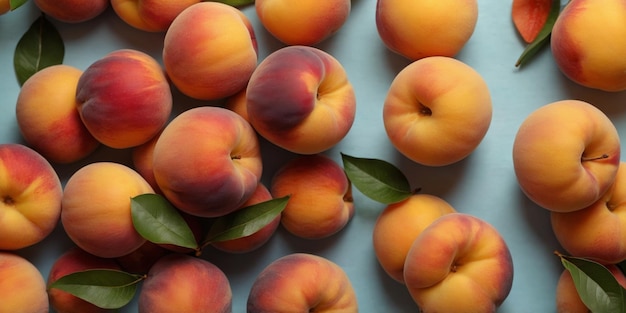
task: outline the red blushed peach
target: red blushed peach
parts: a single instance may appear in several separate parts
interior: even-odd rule
[[[38,153],[30,148],[19,144],[0,144],[0,250],[17,250],[38,243],[48,236],[57,226],[61,212],[61,201],[63,193],[61,182],[57,174],[49,162]]]
[[[299,253],[293,253],[282,257],[272,262],[258,275],[251,288],[247,303],[247,312],[251,313],[272,312],[325,312],[348,313],[358,312],[358,305],[356,295],[349,278],[343,269],[335,263],[325,258],[311,254]]]
[[[267,225],[258,231],[251,235],[231,240],[211,243],[213,246],[219,250],[231,253],[246,253],[257,249],[267,242],[275,232],[280,223],[280,215],[279,215]],[[271,194],[267,187],[261,183],[259,183],[255,191],[249,199],[240,207],[242,208],[271,200],[272,198]]]
[[[262,162],[259,141],[253,128],[239,115],[227,109],[219,107],[197,107],[181,113],[166,126],[156,143],[153,153],[153,170],[156,181],[165,197],[176,207],[182,211],[194,215],[205,217],[216,217],[232,212],[248,200],[254,192],[262,174]]]
[[[159,0],[111,0],[111,5],[117,15],[125,22],[135,28],[146,31],[153,32],[162,32],[166,31],[175,18],[186,8],[201,1],[202,0],[179,0],[175,1]]]
[[[172,96],[169,83],[161,66],[154,58],[140,51],[128,49],[120,49],[112,52],[90,65],[83,73],[78,82],[76,97],[79,103],[78,108],[81,118],[89,132],[103,144],[113,148],[129,148],[145,143],[161,131],[169,119],[172,108]]]
[[[138,299],[138,313],[192,312],[231,313],[232,304],[232,293],[228,279],[224,273],[215,265],[205,260],[183,254],[174,253],[165,256],[158,260],[151,268],[141,288]]]
[[[56,259],[51,268],[48,277],[48,285],[66,275],[81,271],[95,269],[102,269],[121,270],[119,264],[113,259],[101,258],[88,253],[76,247],[71,248]],[[48,291],[51,307],[58,313],[99,313],[112,312],[112,310],[103,309],[96,306],[95,305],[59,289],[53,288]]]
[[[245,88],[248,81],[257,64],[257,46],[253,28],[245,15],[239,10],[231,6],[216,2],[202,2],[193,5],[186,9],[174,19],[165,35],[163,53],[163,61],[169,77],[175,86],[184,94],[190,97],[203,100],[213,100],[228,97]]]
[[[0,292],[0,313],[47,313],[49,310],[49,303],[45,280],[37,268],[33,264],[23,257],[12,253],[0,251]]]
[[[591,312],[582,301],[576,288],[570,272],[564,269],[559,278],[556,289],[556,313],[591,313]],[[626,278],[621,270],[615,265],[608,264],[610,265],[605,265],[614,276],[622,287],[626,288]]]
[[[146,274],[154,263],[167,254],[172,253],[173,252],[160,245],[147,241],[131,253],[115,258],[120,267],[125,271],[136,274]]]
[[[354,214],[354,207],[351,184],[341,166],[333,160],[323,154],[297,156],[282,166],[274,175],[271,182],[270,190],[273,197],[278,198],[290,196],[286,206],[282,213],[281,224],[291,233],[302,238],[315,239],[331,236],[344,228]]]
[[[57,163],[71,163],[82,159],[90,154],[99,146],[99,142],[91,135],[84,125],[77,110],[76,90],[79,79],[82,75],[82,71],[71,66],[61,64],[47,67],[32,75],[23,85],[19,92],[16,107],[16,120],[22,136],[29,145],[48,159]]]
[[[119,257],[130,253],[144,244],[146,240],[137,233],[132,222],[131,211],[131,198],[142,194],[153,193],[153,189],[137,172],[124,165],[111,162],[95,162],[82,167],[69,178],[65,186],[62,202],[61,219],[63,227],[69,238],[81,248],[86,251],[97,256],[109,258]]]
[[[34,2],[43,13],[60,21],[68,23],[78,23],[93,19],[103,13],[109,6],[109,0],[35,0]]]
[[[353,88],[342,65],[331,55],[317,48],[305,46],[288,46],[273,52],[262,61],[254,72],[247,87],[247,111],[250,122],[260,135],[277,146],[298,154],[312,154],[319,153],[331,148],[343,139],[353,124],[356,111],[356,101]]]
[[[313,45],[318,43],[329,37],[339,30],[347,20],[350,14],[351,8],[351,0],[328,0],[324,1],[310,0],[301,0],[296,3],[280,0],[256,0],[255,7],[259,19],[264,27],[275,37],[287,45]]]

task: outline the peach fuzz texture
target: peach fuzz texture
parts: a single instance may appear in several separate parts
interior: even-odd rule
[[[192,5],[200,2],[202,0],[178,0],[174,1],[162,0],[111,0],[111,5],[118,17],[131,26],[140,30],[151,32],[165,32],[169,27],[175,18],[185,9]]]
[[[109,0],[34,0],[35,4],[43,13],[60,21],[67,23],[81,23],[93,19],[103,13],[109,6]]]
[[[342,230],[353,217],[355,210],[352,195],[352,186],[341,166],[333,160],[322,154],[314,155],[300,155],[287,162],[275,172],[270,185],[270,192],[274,198],[290,196],[286,206],[282,213],[281,222],[285,229],[294,235],[302,238],[317,239],[328,237]]]
[[[141,288],[138,298],[139,313],[191,312],[200,313],[230,313],[232,305],[232,293],[228,279],[224,273],[216,266],[206,260],[182,254],[174,253],[160,258],[151,268]]]
[[[280,41],[288,45],[314,45],[333,35],[345,24],[349,17],[351,9],[351,0],[327,0],[323,1],[311,0],[301,0],[296,3],[286,0],[256,0],[255,7],[259,19],[267,31]]]
[[[430,56],[445,56],[452,57],[456,56],[470,39],[474,31],[478,18],[478,2],[474,0],[429,0],[413,1],[391,0],[377,0],[376,13],[376,24],[379,35],[385,45],[391,50],[411,60],[416,60]]]
[[[180,210],[193,215],[205,217],[217,217],[234,211],[252,196],[262,175],[262,164],[260,147],[257,135],[252,127],[239,115],[227,109],[218,107],[198,107],[183,112],[171,121],[163,131],[158,139],[153,152],[153,170],[156,181],[164,196]]]
[[[283,149],[300,154],[316,154],[332,148],[344,138],[352,127],[356,112],[356,99],[353,88],[343,67],[333,56],[317,48],[305,46],[288,46],[275,51],[265,58],[253,73],[247,88],[247,112],[249,121],[261,136]]]
[[[576,0],[568,3],[561,12],[554,25],[551,34],[550,45],[554,60],[563,74],[573,81],[583,86],[610,92],[614,92],[626,90],[626,40],[626,3],[622,0]]]
[[[19,92],[16,104],[16,120],[22,136],[30,146],[52,162],[67,164],[83,159],[92,153],[100,144],[89,132],[83,123],[77,109],[76,91],[78,82],[83,72],[75,67],[61,64],[44,68],[33,75],[24,83]]]
[[[325,258],[313,254],[296,253],[286,255],[275,260],[259,273],[250,290],[247,303],[247,312],[251,313],[272,312],[318,312],[351,313],[358,311],[357,296],[347,275],[339,265]]]
[[[415,162],[428,166],[443,166],[458,162],[471,154],[478,146],[486,135],[492,120],[492,101],[488,85],[479,73],[467,64],[450,57],[434,56],[412,62],[398,73],[391,84],[384,102],[383,111],[384,127],[389,139],[395,148],[404,155]]]
[[[0,284],[0,304],[0,313],[47,313],[49,310],[48,296],[46,288],[46,283],[42,275],[36,267],[29,261],[23,257],[6,251],[0,251]]]
[[[57,225],[61,212],[61,201],[63,193],[62,187],[59,177],[50,163],[38,153],[30,148],[19,144],[0,144],[0,250],[18,250],[39,243],[51,233]]]
[[[193,5],[186,9],[174,19],[164,38],[163,62],[168,75],[174,85],[184,94],[192,98],[204,100],[212,100],[221,99],[232,95],[245,88],[252,73],[257,65],[257,49],[256,38],[253,28],[245,15],[237,9],[225,4],[214,2],[202,2]]]
[[[561,212],[571,212],[587,207],[599,199],[612,185],[618,170],[620,159],[620,140],[617,130],[608,117],[600,110],[591,104],[577,100],[561,100],[543,106],[530,113],[520,125],[513,144],[513,160],[514,170],[520,187],[527,196],[538,205],[552,211]],[[604,155],[608,157],[583,161],[583,158],[595,159]]]
[[[119,257],[131,253],[147,241],[137,233],[132,222],[131,213],[131,198],[139,195],[153,193],[153,189],[136,171],[124,165],[105,161],[91,163],[80,168],[69,178],[65,186],[62,202],[61,219],[62,225],[67,235],[74,243],[85,251],[100,257],[110,258]]]
[[[144,143],[160,132],[169,119],[172,110],[173,100],[169,83],[161,66],[153,57],[141,51],[130,49],[121,49],[109,53],[89,66],[83,73],[78,82],[76,97],[79,103],[78,108],[82,120],[89,131],[98,141],[107,146],[120,149],[133,147]]]

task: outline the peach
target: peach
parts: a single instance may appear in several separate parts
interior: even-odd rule
[[[556,289],[556,313],[589,313],[591,312],[582,301],[576,288],[570,272],[564,269],[559,278]],[[618,266],[610,264],[609,265],[605,265],[614,276],[622,287],[626,287],[626,278]]]
[[[377,0],[375,16],[378,34],[387,48],[396,53],[406,58],[414,61],[429,56],[442,56],[453,57],[457,55],[469,40],[473,34],[478,18],[478,0],[437,0],[415,1],[389,0]]]
[[[23,257],[13,253],[0,251],[0,284],[0,313],[13,313],[17,312],[24,313],[47,313],[49,310],[48,295],[46,289],[46,283],[42,275],[37,268],[28,260]]]
[[[247,312],[251,313],[272,312],[323,312],[346,313],[358,312],[358,305],[355,291],[347,274],[339,265],[328,259],[317,255],[302,253],[292,253],[276,259],[260,272],[254,281],[249,294],[247,304]]]
[[[423,313],[436,312],[495,312],[507,297],[512,287],[513,273],[513,265],[511,255],[507,245],[497,229],[482,219],[463,213],[450,213],[440,217],[426,227],[413,243],[407,255],[404,270],[405,283],[412,297]]]
[[[212,246],[222,251],[233,253],[246,253],[257,249],[264,245],[273,235],[280,224],[281,217],[280,215],[276,217],[267,225],[251,235],[235,239],[225,241],[213,242]],[[253,195],[240,207],[243,208],[271,200],[272,200],[272,196],[269,190],[263,183],[259,183]]]
[[[90,65],[83,73],[78,82],[76,97],[79,103],[78,108],[82,120],[91,134],[102,143],[112,148],[129,148],[145,143],[161,131],[169,119],[172,108],[172,96],[169,83],[161,66],[153,57],[141,51],[130,49],[120,49],[110,53]]]
[[[121,270],[119,264],[113,259],[101,258],[88,253],[77,247],[72,247],[57,258],[54,262],[49,272],[47,281],[48,286],[58,279],[66,275],[85,270],[100,269]],[[97,313],[112,312],[111,310],[103,309],[60,289],[50,288],[48,292],[51,307],[58,313]]]
[[[61,216],[62,225],[69,238],[78,246],[87,252],[100,257],[111,258],[118,257],[128,254],[137,249],[147,241],[136,232],[133,224],[131,214],[131,198],[142,194],[153,193],[153,189],[137,172],[122,164],[110,162],[95,162],[84,166],[75,172],[67,181],[63,194]]]
[[[23,84],[18,95],[16,106],[16,120],[23,138],[34,149],[53,162],[60,163],[71,163],[84,158],[92,153],[100,144],[89,132],[83,123],[77,110],[78,104],[76,97],[76,91],[79,79],[83,72],[75,67],[61,64],[47,67],[34,74]]]
[[[436,196],[425,194],[416,194],[403,201],[388,205],[378,217],[375,223],[372,235],[374,251],[378,261],[381,266],[389,276],[398,282],[404,284],[404,278],[403,274],[405,261],[412,244],[422,231],[435,220],[439,217],[445,214],[456,212],[454,208],[446,201]]]
[[[18,144],[0,144],[0,250],[15,250],[31,246],[41,241],[49,235],[56,227],[60,217],[63,192],[59,177],[49,162],[42,156],[31,148]]]
[[[225,99],[224,103],[224,107],[242,116],[245,120],[249,122],[249,119],[247,111],[247,95],[246,88],[245,88],[233,95]]]
[[[551,212],[551,223],[554,234],[561,245],[570,255],[585,257],[606,264],[617,264],[626,259],[626,163],[621,162],[614,182],[607,192],[602,195],[596,202],[586,208],[572,212],[561,213],[557,212]]]
[[[151,32],[163,32],[167,30],[175,18],[185,9],[194,4],[201,2],[201,0],[180,0],[176,1],[158,0],[111,0],[111,5],[117,15],[125,22],[131,26],[140,30]]]
[[[160,258],[151,268],[143,282],[138,298],[138,313],[192,312],[230,313],[232,305],[232,293],[228,279],[224,273],[216,266],[206,260],[179,253],[173,253]]]
[[[356,109],[356,100],[353,88],[342,65],[331,55],[317,48],[305,46],[288,46],[273,52],[262,61],[252,75],[247,88],[247,109],[249,120],[258,133],[272,143],[282,148],[298,154],[316,154],[329,149],[337,144],[346,136],[354,121]]]
[[[317,239],[331,236],[344,228],[354,215],[354,203],[352,197],[352,186],[341,166],[329,157],[321,154],[297,156],[289,161],[276,171],[272,179],[270,189],[272,196],[276,198],[290,196],[286,206],[282,213],[281,224],[291,233],[299,237],[311,239]]]
[[[257,15],[261,23],[269,33],[282,42],[288,45],[314,45],[333,35],[344,25],[350,15],[351,7],[351,0],[328,0],[324,1],[308,0],[301,0],[296,3],[283,0],[256,0],[255,5]]]
[[[153,170],[156,181],[164,196],[176,207],[182,211],[196,216],[213,217],[224,215],[237,209],[251,197],[255,190],[262,174],[262,162],[259,141],[254,129],[239,115],[227,109],[219,107],[197,107],[183,112],[171,121],[163,131],[158,139],[153,152]]]
[[[552,29],[550,45],[554,59],[558,67],[564,75],[577,84],[591,88],[612,92],[626,90],[626,61],[623,56],[626,55],[626,24],[622,21],[626,20],[626,3],[622,0],[574,0],[567,3],[559,15]]]
[[[150,269],[159,259],[167,254],[173,253],[172,251],[165,248],[161,245],[148,241],[147,241],[139,247],[128,254],[114,258],[124,271],[136,274],[147,274]]]
[[[90,20],[102,14],[109,6],[109,0],[34,0],[37,7],[45,14],[57,20],[68,23],[78,23]]]
[[[10,0],[0,0],[0,15],[4,14],[10,11],[11,11]]]
[[[231,6],[216,2],[200,2],[189,7],[179,14],[174,20],[167,31],[164,39],[163,62],[168,75],[174,85],[184,94],[195,99],[206,100],[212,100],[221,99],[232,95],[246,87],[249,79],[257,64],[257,45],[254,30],[248,18],[239,10]]]
[[[578,100],[561,100],[543,106],[528,115],[519,127],[513,146],[513,161],[514,169],[520,188],[531,201],[551,211],[562,212],[571,212],[587,207],[598,200],[612,185],[617,174],[620,157],[620,141],[618,133],[611,121],[602,111],[589,103]]]
[[[391,83],[383,106],[383,123],[389,139],[396,149],[408,158],[423,165],[432,166],[443,166],[458,162],[471,154],[478,146],[488,131],[492,117],[492,105],[490,93],[487,84],[479,73],[465,63],[449,57],[435,56],[414,61],[399,72]]]
[[[131,158],[133,167],[151,186],[154,189],[155,193],[162,194],[154,176],[153,167],[153,156],[154,148],[159,137],[160,137],[160,132],[147,142],[133,148],[132,147]]]

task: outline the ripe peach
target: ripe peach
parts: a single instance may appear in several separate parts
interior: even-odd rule
[[[328,0],[324,1],[308,0],[301,0],[296,3],[279,0],[256,0],[255,7],[259,19],[263,26],[275,37],[279,40],[288,45],[313,45],[318,43],[329,37],[339,30],[347,20],[350,14],[351,8],[351,0]]]
[[[37,268],[29,261],[23,257],[13,253],[0,251],[0,284],[0,313],[13,313],[17,312],[24,313],[47,313],[49,310],[48,295],[46,289],[46,283],[42,275]]]
[[[152,32],[163,32],[167,30],[173,21],[183,10],[192,5],[200,2],[202,0],[179,0],[175,1],[159,0],[111,0],[111,5],[117,15],[125,22],[131,26],[140,30]]]
[[[154,148],[159,137],[160,137],[160,132],[147,142],[133,148],[132,149],[131,156],[133,168],[151,185],[155,192],[155,193],[162,194],[154,176],[153,167],[153,156]]]
[[[141,288],[138,299],[138,313],[190,312],[230,313],[232,305],[232,293],[228,279],[224,273],[216,266],[206,260],[179,253],[173,253],[160,258],[151,268]]]
[[[245,88],[233,95],[225,99],[224,103],[224,107],[242,116],[245,120],[249,122],[249,119],[247,111],[247,97],[246,88]]]
[[[455,212],[455,209],[446,201],[436,196],[425,194],[416,194],[403,201],[391,204],[387,206],[377,219],[373,231],[373,243],[375,254],[380,265],[391,278],[403,284],[404,280],[403,274],[406,257],[411,246],[420,233],[437,218],[446,214]]]
[[[422,231],[409,250],[404,267],[404,279],[408,290],[422,312],[444,312],[448,313],[461,312],[495,312],[511,291],[513,276],[513,267],[511,255],[506,243],[494,227],[482,219],[463,213],[449,213],[438,218]]]
[[[598,200],[613,184],[618,168],[620,157],[620,141],[618,133],[611,121],[602,111],[589,103],[577,100],[562,100],[542,106],[527,116],[520,126],[514,141],[513,150],[513,161],[514,169],[520,188],[535,203],[549,210],[559,212],[571,212],[587,207]]]
[[[0,0],[0,15],[4,14],[10,11],[11,10],[10,1],[11,0]]]
[[[313,239],[328,237],[342,230],[354,215],[354,207],[351,184],[341,166],[329,157],[321,154],[313,155],[300,155],[289,161],[276,171],[272,179],[270,189],[273,198],[279,198],[289,195],[290,197],[285,208],[282,213],[281,223],[289,232],[299,237]]]
[[[344,138],[353,124],[356,108],[356,101],[353,88],[342,65],[331,55],[317,48],[305,46],[288,46],[273,52],[262,61],[252,75],[247,88],[247,108],[249,120],[258,133],[272,143],[291,152],[302,154],[313,154],[322,152],[332,147]]]
[[[150,269],[159,259],[167,254],[172,253],[172,251],[165,248],[161,245],[148,241],[130,253],[116,258],[115,259],[124,271],[136,274],[146,274]]]
[[[64,230],[72,241],[85,251],[100,257],[112,258],[122,256],[130,253],[144,244],[146,240],[137,233],[132,222],[131,213],[131,198],[142,194],[153,193],[153,189],[137,172],[122,164],[110,162],[95,162],[84,166],[74,173],[68,180],[65,186],[62,202],[61,219]]]
[[[492,117],[492,106],[490,93],[486,83],[479,73],[469,66],[453,58],[437,56],[420,59],[410,64],[398,73],[392,82],[385,100],[383,110],[383,121],[388,137],[393,145],[404,155],[415,162],[429,166],[443,166],[457,162],[465,158],[475,150],[488,131]]]
[[[16,107],[16,120],[21,133],[26,142],[34,149],[53,162],[60,163],[70,163],[80,160],[92,153],[100,144],[89,132],[83,123],[77,110],[78,104],[76,97],[77,84],[83,72],[75,67],[61,64],[47,67],[32,75],[23,85],[19,92]]]
[[[47,281],[48,285],[62,277],[69,274],[81,271],[95,269],[104,269],[121,270],[119,264],[113,259],[101,258],[88,253],[77,247],[72,247],[57,258],[54,262],[50,270]],[[103,309],[60,289],[51,288],[48,292],[51,307],[58,313],[97,313],[112,312],[111,310]]]
[[[63,193],[62,187],[59,177],[49,162],[38,153],[30,148],[19,144],[0,144],[0,250],[16,250],[38,243],[48,236],[57,225],[61,212],[61,201]]]
[[[273,261],[257,276],[250,290],[247,303],[247,312],[251,313],[272,312],[328,312],[345,313],[358,312],[358,305],[355,292],[348,276],[340,266],[328,259],[311,254],[299,253],[294,253],[282,257]]]
[[[239,10],[231,6],[216,2],[200,2],[189,7],[176,17],[167,31],[164,39],[163,58],[164,65],[169,77],[175,86],[184,94],[190,97],[203,100],[212,100],[224,98],[234,94],[247,86],[249,79],[257,64],[257,45],[253,27],[246,16]]]
[[[623,56],[626,55],[626,24],[622,21],[626,20],[626,3],[622,0],[574,0],[567,3],[559,15],[552,29],[550,45],[554,59],[562,73],[571,80],[583,86],[613,92],[626,90],[626,61]]]
[[[378,0],[375,13],[377,30],[384,44],[392,51],[412,60],[416,60],[430,56],[443,56],[452,57],[458,54],[472,36],[478,19],[478,0],[437,0],[415,1],[385,0]]]
[[[90,65],[83,73],[78,82],[77,92],[78,108],[82,120],[91,134],[103,144],[113,148],[129,148],[145,143],[158,133],[162,129],[169,119],[172,108],[172,96],[169,83],[161,66],[156,60],[146,53],[137,50],[127,49],[121,49],[112,52]]]
[[[556,289],[556,307],[557,313],[591,313],[591,312],[582,301],[574,284],[571,274],[568,270],[563,270],[563,271],[559,278]],[[621,270],[616,265],[608,264],[610,265],[605,265],[614,276],[622,287],[626,287],[626,278]]]
[[[43,13],[60,21],[68,23],[78,23],[93,19],[103,13],[109,6],[109,0],[34,0],[35,4]]]
[[[166,198],[176,207],[182,211],[194,215],[205,217],[215,217],[229,213],[237,209],[254,193],[262,173],[262,163],[259,142],[254,129],[239,115],[227,109],[219,107],[197,107],[181,113],[166,126],[156,143],[153,153],[153,171],[157,183]]]

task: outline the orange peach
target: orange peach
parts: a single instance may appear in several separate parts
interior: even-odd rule
[[[0,144],[0,250],[15,250],[30,246],[40,242],[54,230],[58,223],[61,212],[61,204],[63,193],[61,182],[53,167],[45,158],[31,148],[18,144]]]
[[[301,0],[296,3],[282,0],[256,0],[255,7],[258,18],[267,31],[279,40],[288,45],[314,45],[333,35],[344,25],[350,15],[351,7],[351,0],[328,0],[324,1],[308,0]]]
[[[160,132],[147,142],[133,148],[132,149],[131,156],[133,168],[151,185],[155,192],[155,193],[162,194],[154,176],[153,167],[153,156],[154,148],[159,137],[160,137]]]
[[[272,312],[320,312],[351,313],[358,312],[357,298],[349,277],[339,265],[328,259],[316,255],[303,253],[293,253],[275,260],[260,272],[252,285],[247,302],[247,312],[251,313]]]
[[[138,313],[192,312],[230,313],[232,306],[232,293],[228,279],[224,273],[216,266],[206,260],[179,253],[173,253],[160,258],[151,268],[143,282],[138,298]]]
[[[556,312],[559,313],[592,313],[582,301],[576,288],[570,272],[564,269],[559,278],[556,289]],[[614,276],[618,282],[622,287],[626,288],[626,278],[618,266],[610,264],[609,265],[605,265]]]
[[[111,52],[90,65],[83,73],[78,82],[77,91],[78,109],[82,120],[91,134],[103,144],[113,148],[129,148],[143,144],[160,132],[169,119],[173,101],[169,83],[161,66],[153,57],[141,51],[130,49],[122,49]]]
[[[90,20],[102,14],[109,6],[109,0],[34,0],[37,7],[45,14],[57,20],[68,23],[78,23]]]
[[[416,194],[403,201],[388,205],[378,217],[374,226],[372,238],[375,254],[381,266],[389,276],[400,283],[404,283],[404,278],[403,274],[406,257],[414,241],[424,229],[439,217],[449,213],[454,213],[455,209],[446,201],[434,195],[422,194]]]
[[[313,155],[300,155],[289,161],[276,171],[272,179],[270,189],[272,196],[276,198],[290,196],[286,206],[282,213],[281,224],[291,233],[299,237],[311,239],[317,239],[330,236],[342,230],[351,219],[355,212],[352,196],[352,186],[341,166],[329,157],[321,154]]]
[[[77,110],[78,104],[76,97],[76,92],[79,79],[83,72],[75,67],[61,64],[47,67],[32,75],[23,85],[19,92],[16,107],[16,120],[21,133],[25,141],[34,149],[53,162],[60,163],[71,163],[84,158],[93,152],[100,144],[89,132],[83,123]]]
[[[131,26],[140,30],[152,32],[163,32],[167,30],[175,18],[185,9],[194,4],[201,2],[201,0],[179,0],[175,1],[159,0],[111,0],[111,5],[117,15],[125,22]]]
[[[247,17],[239,10],[231,6],[216,2],[200,2],[189,7],[176,17],[165,34],[163,53],[163,62],[169,77],[175,86],[184,94],[190,97],[203,100],[212,100],[224,98],[232,95],[246,87],[249,79],[257,64],[257,45],[253,27]]]
[[[69,238],[81,248],[86,251],[97,256],[109,258],[119,257],[131,253],[147,241],[137,233],[132,222],[131,211],[131,198],[142,194],[153,193],[153,189],[137,172],[122,164],[110,162],[95,162],[84,166],[75,172],[68,180],[65,186],[62,202],[61,219],[63,227]]]
[[[336,145],[346,136],[354,121],[356,109],[356,100],[353,88],[342,65],[331,55],[317,48],[305,46],[288,46],[273,52],[262,61],[252,75],[247,88],[247,111],[250,122],[260,135],[277,146],[298,154],[313,154],[325,151]]]
[[[259,142],[253,127],[239,115],[227,109],[219,107],[197,107],[181,113],[168,124],[159,137],[153,151],[153,170],[156,181],[164,196],[176,207],[182,211],[196,216],[209,217],[220,216],[234,211],[249,199],[254,192],[262,174],[262,162]]]
[[[0,15],[4,14],[10,11],[11,10],[10,1],[11,0],[0,0]]]
[[[0,313],[13,313],[17,312],[24,313],[47,313],[49,310],[49,300],[46,288],[46,283],[42,275],[37,268],[28,260],[23,257],[13,253],[0,251],[0,284]]]
[[[246,88],[245,88],[233,95],[225,99],[224,103],[224,107],[238,114],[243,117],[247,121],[249,121],[247,110],[247,97]]]

